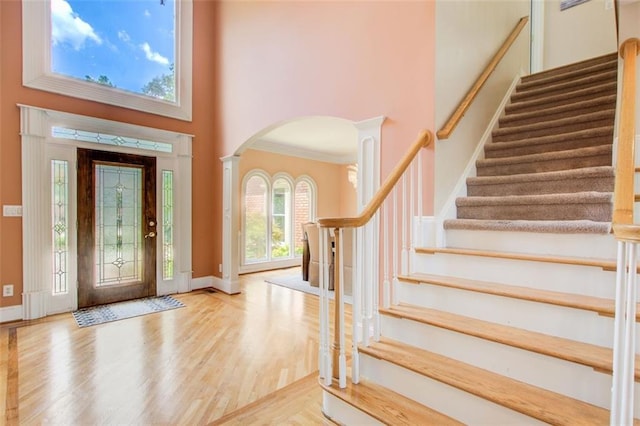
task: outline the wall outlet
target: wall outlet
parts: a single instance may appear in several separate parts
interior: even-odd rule
[[[11,284],[5,284],[7,285],[3,285],[2,294],[3,297],[9,297],[13,296],[14,292],[14,286]]]

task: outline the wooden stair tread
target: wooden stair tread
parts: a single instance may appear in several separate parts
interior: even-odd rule
[[[326,386],[321,380],[320,383],[323,389],[338,398],[355,407],[385,424],[404,425],[430,424],[445,425],[463,425],[454,419],[382,386],[362,380],[356,386],[348,380],[346,388],[340,389],[336,383],[331,386]]]
[[[400,304],[387,309],[381,308],[380,313],[400,318],[408,319],[475,337],[568,361],[587,366],[599,371],[611,374],[613,353],[611,349],[582,342],[490,322],[437,310],[404,304]],[[640,356],[636,356],[636,365],[635,374],[636,380],[640,380]]]
[[[614,316],[615,310],[615,300],[572,293],[566,293],[498,283],[456,277],[419,273],[414,273],[407,276],[397,276],[398,280],[415,284],[428,284],[487,294],[500,296],[529,301],[596,312],[601,315],[608,316]],[[638,304],[638,311],[636,315],[636,321],[640,320],[640,304]]]
[[[425,254],[449,254],[507,259],[551,263],[597,267],[607,271],[616,271],[617,265],[615,260],[561,256],[551,255],[541,255],[525,253],[505,252],[486,250],[467,249],[457,248],[415,248],[416,253]]]
[[[385,338],[366,347],[359,347],[360,352],[394,364],[508,408],[537,419],[554,425],[609,424],[609,411],[600,407],[518,381],[427,351],[413,347]],[[638,425],[640,422],[636,420],[634,424]]]

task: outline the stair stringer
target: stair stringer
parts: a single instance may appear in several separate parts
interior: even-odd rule
[[[525,73],[521,70],[520,74],[516,75],[494,113],[467,164],[463,172],[460,176],[453,190],[445,202],[440,212],[436,215],[435,220],[429,220],[434,226],[431,230],[431,235],[435,235],[435,242],[438,247],[445,245],[443,224],[446,219],[453,219],[457,217],[456,198],[467,196],[467,188],[466,184],[467,178],[477,176],[476,165],[477,160],[484,157],[484,145],[491,139],[493,131],[498,128],[499,120],[504,114],[504,110],[515,90],[522,77]]]

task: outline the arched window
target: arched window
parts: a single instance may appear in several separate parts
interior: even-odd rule
[[[293,267],[298,261],[294,260],[302,255],[302,224],[315,219],[315,212],[316,187],[314,181],[308,176],[299,177],[295,182],[287,173],[278,173],[272,177],[260,170],[253,170],[246,174],[243,180],[243,261],[243,265],[248,265],[260,263],[289,261]]]

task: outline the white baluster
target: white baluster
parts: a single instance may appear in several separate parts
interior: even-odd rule
[[[388,247],[389,241],[389,226],[388,207],[388,203],[386,200],[382,206],[383,240],[382,248],[383,252],[382,256],[383,262],[383,274],[384,278],[383,285],[383,305],[386,309],[390,307],[390,292],[389,267],[389,251]]]
[[[418,199],[418,212],[417,235],[417,243],[421,248],[425,246],[422,226],[423,204],[423,190],[422,183],[423,179],[422,166],[422,152],[417,156],[418,172],[418,191],[417,195]]]
[[[614,335],[613,358],[613,374],[612,393],[610,422],[611,426],[618,426],[621,413],[621,399],[624,350],[623,340],[625,324],[625,316],[624,311],[626,304],[624,299],[626,294],[625,290],[626,250],[628,244],[622,241],[618,241],[618,248],[616,278],[615,305]]]
[[[394,306],[398,303],[397,296],[397,290],[398,282],[397,278],[398,274],[399,252],[398,246],[399,242],[398,228],[397,207],[398,200],[397,199],[397,186],[393,191],[393,232],[392,236],[393,246],[393,252],[392,256],[393,262],[393,276],[391,298],[391,302]]]
[[[355,261],[353,270],[354,276],[352,288],[352,382],[355,384],[359,383],[360,374],[358,345],[361,336],[358,325],[362,323],[362,315],[360,311],[360,299],[362,291],[361,273],[362,263],[362,259],[360,255],[361,238],[361,227],[353,229],[352,235],[354,239],[353,244],[353,252],[352,257]]]
[[[336,294],[336,307],[339,311],[339,328],[338,326],[340,348],[339,353],[339,384],[340,388],[346,388],[346,364],[345,341],[344,297],[344,260],[343,227],[335,230],[336,251],[338,254],[338,270],[339,282],[336,288],[336,292],[340,294]]]
[[[628,248],[627,253],[628,257],[626,270],[627,278],[626,298],[625,345],[623,375],[624,384],[621,409],[622,420],[621,424],[628,425],[633,425],[633,416],[635,357],[635,328],[636,306],[637,300],[636,293],[637,293],[636,284],[637,271],[636,243],[628,243]]]
[[[402,218],[401,216],[402,224],[402,244],[401,267],[401,275],[408,275],[408,253],[407,230],[407,213],[408,209],[407,204],[407,191],[406,172],[402,177]]]

